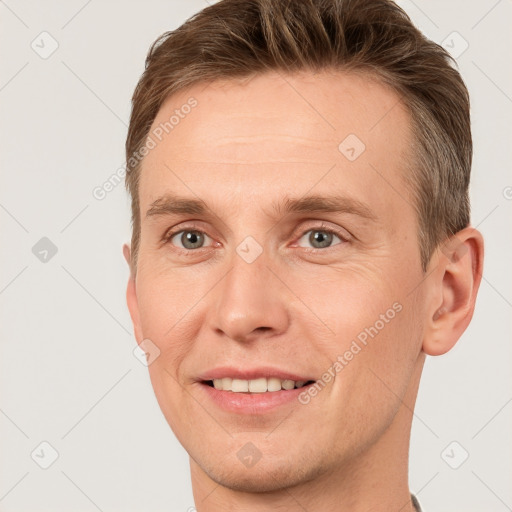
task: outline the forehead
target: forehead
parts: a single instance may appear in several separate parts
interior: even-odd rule
[[[369,201],[378,209],[394,204],[400,209],[407,193],[402,178],[407,166],[411,136],[409,114],[395,92],[367,75],[339,72],[282,74],[268,73],[244,80],[229,80],[195,85],[168,98],[159,110],[149,133],[155,144],[143,160],[139,190],[142,216],[151,203],[166,193],[200,197],[209,205],[236,210],[252,201],[261,206],[263,201],[274,204],[283,193],[300,196],[313,188],[316,195],[333,191]]]

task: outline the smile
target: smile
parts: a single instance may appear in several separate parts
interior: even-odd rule
[[[224,391],[229,391],[235,393],[256,393],[277,392],[283,390],[290,390],[300,388],[313,382],[314,381],[296,381],[288,379],[281,379],[277,377],[262,377],[249,380],[227,377],[205,381],[205,383],[217,390]]]

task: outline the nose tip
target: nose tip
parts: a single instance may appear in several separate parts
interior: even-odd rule
[[[245,315],[241,317],[236,318],[232,317],[226,317],[219,325],[217,331],[220,335],[225,334],[228,338],[240,343],[245,343],[257,338],[260,338],[267,333],[272,333],[274,329],[269,326],[260,326],[254,327],[254,316],[249,315]]]
[[[263,260],[249,264],[239,258],[231,270],[226,276],[217,292],[215,312],[213,321],[216,332],[238,342],[246,342],[256,338],[269,337],[283,332],[289,324],[289,318],[286,303],[285,289],[267,268]]]

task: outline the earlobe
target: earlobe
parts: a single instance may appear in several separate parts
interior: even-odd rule
[[[140,323],[140,318],[139,314],[138,301],[136,291],[136,279],[131,266],[131,252],[130,248],[127,244],[123,244],[123,254],[127,262],[130,269],[130,275],[128,281],[126,293],[127,304],[130,314],[137,343],[139,344],[143,339]]]
[[[422,350],[429,355],[440,355],[446,353],[455,345],[467,327],[473,315],[478,289],[480,284],[483,266],[483,239],[481,233],[475,229],[469,227],[458,232],[437,249],[436,267],[432,272],[432,293],[427,306],[427,320]]]

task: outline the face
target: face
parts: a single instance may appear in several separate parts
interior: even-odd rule
[[[145,341],[147,351],[159,354],[149,366],[150,377],[162,412],[199,472],[229,488],[257,492],[286,487],[330,473],[367,453],[396,421],[401,402],[409,397],[420,359],[424,302],[416,214],[403,175],[409,171],[410,117],[394,92],[362,75],[324,72],[317,74],[302,73],[284,77],[270,73],[247,80],[197,85],[166,100],[150,131],[159,135],[143,162],[140,183],[141,234],[136,277],[129,286],[128,300],[138,342]],[[172,129],[161,130],[174,114]]]

